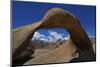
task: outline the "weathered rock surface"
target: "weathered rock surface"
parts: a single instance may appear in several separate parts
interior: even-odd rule
[[[75,54],[76,50],[76,49],[74,45],[71,40],[70,38],[68,41],[58,48],[54,49],[47,53],[39,56],[30,60],[23,65],[37,64],[41,64],[50,63],[55,63],[68,62],[72,59],[76,57],[76,52]]]
[[[42,20],[36,23],[29,25],[18,28],[13,30],[12,43],[13,41],[12,46],[12,47],[14,51],[13,56],[13,60],[17,60],[24,56],[21,56],[21,55],[26,48],[27,48],[30,43],[31,40],[33,36],[35,31],[38,29],[45,28],[43,29],[58,28],[63,28],[67,30],[65,31],[68,31],[70,35],[70,37],[72,41],[75,44],[72,46],[75,46],[77,50],[78,54],[79,52],[79,57],[80,61],[90,61],[95,60],[95,55],[93,51],[92,44],[88,36],[82,27],[78,19],[70,13],[59,8],[52,8],[54,9],[50,9],[45,15]],[[64,50],[62,49],[64,48],[60,47],[59,48],[59,49],[62,48],[61,52],[62,51],[62,53],[58,55],[55,55],[58,56],[62,56],[63,52],[64,51],[64,53],[64,55],[66,51],[66,56],[69,54],[67,50],[68,49]],[[76,50],[71,48],[73,47],[70,47],[68,48],[72,50],[68,51],[73,55],[73,52],[70,51],[72,51],[76,52],[74,51]],[[35,59],[37,60],[33,60],[37,62],[38,61],[44,62],[41,60],[39,60]],[[48,55],[44,57],[43,56],[43,60],[44,58],[45,60]],[[49,55],[53,53],[54,54],[55,52],[51,52]],[[51,58],[52,58],[56,57],[54,56],[55,57],[52,56]],[[43,63],[48,63],[47,61]],[[48,60],[49,62],[49,57]],[[56,49],[54,50],[56,51]],[[57,61],[56,59],[55,61]],[[67,59],[66,60],[67,62]]]
[[[22,58],[23,57],[22,54],[24,50],[25,52],[25,50],[30,44],[31,38],[32,38],[34,33],[36,29],[39,25],[40,24],[38,21],[37,23],[29,25],[15,29],[13,30],[12,35],[13,35],[12,38],[12,46],[13,50],[11,51],[15,51],[13,53],[13,60],[17,60]]]

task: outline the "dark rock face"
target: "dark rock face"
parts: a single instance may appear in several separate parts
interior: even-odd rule
[[[20,58],[22,54],[28,46],[29,45],[31,40],[33,36],[35,31],[38,29],[45,28],[43,29],[58,28],[63,28],[67,30],[65,31],[68,31],[70,35],[71,40],[72,40],[75,45],[77,49],[77,52],[79,52],[79,59],[82,61],[90,61],[95,60],[95,56],[92,46],[92,44],[88,36],[82,27],[78,19],[70,13],[59,8],[52,8],[54,9],[50,9],[43,18],[42,20],[36,23],[22,27],[18,28],[14,30],[13,29],[12,47],[15,52],[13,54],[13,60],[16,60]]]

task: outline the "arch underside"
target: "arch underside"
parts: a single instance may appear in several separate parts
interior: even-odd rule
[[[13,60],[17,60],[23,57],[22,52],[23,54],[23,52],[28,46],[29,44],[30,46],[30,42],[33,36],[35,31],[39,29],[44,29],[59,28],[63,28],[67,30],[65,31],[68,31],[70,35],[70,38],[68,42],[67,42],[62,46],[47,54],[41,57],[34,59],[33,59],[26,63],[24,64],[35,64],[52,63],[56,63],[54,62],[58,63],[63,62],[65,61],[70,62],[72,58],[72,55],[77,52],[78,53],[79,53],[78,61],[91,61],[95,60],[95,54],[92,47],[92,44],[87,34],[83,28],[82,27],[78,19],[70,13],[62,9],[58,8],[52,8],[54,9],[50,9],[43,18],[42,20],[32,24],[18,28],[13,30],[12,43],[12,47],[14,52],[13,53]],[[54,57],[59,58],[63,58],[64,61],[59,61],[56,59],[54,59]],[[62,57],[61,56],[62,54],[66,54]],[[65,58],[63,57],[66,57],[66,60],[64,60]],[[48,58],[48,61],[45,59]],[[61,54],[60,52],[59,50],[61,50]],[[56,53],[57,55],[54,54]],[[34,63],[32,62],[35,61]],[[54,56],[51,56],[52,55]]]

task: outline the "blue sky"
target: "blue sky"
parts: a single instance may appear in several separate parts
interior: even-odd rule
[[[63,4],[52,4],[48,3],[50,4],[44,3],[30,2],[14,1],[12,3],[12,28],[14,29],[19,27],[22,26],[29,24],[34,23],[42,19],[44,15],[46,12],[47,11],[52,8],[56,7],[61,8],[70,12],[78,18],[81,24],[85,30],[88,34],[90,36],[95,37],[96,32],[95,28],[96,22],[96,8],[95,6],[79,5]],[[54,29],[51,31],[58,33],[59,35],[59,33],[63,35],[61,36],[66,36],[66,33],[68,36],[68,32],[67,32],[63,29]],[[48,30],[38,30],[39,33],[40,31],[40,33],[45,35],[46,36],[50,35],[49,34],[49,32],[45,32]]]

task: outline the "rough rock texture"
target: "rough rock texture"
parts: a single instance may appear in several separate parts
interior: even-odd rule
[[[36,29],[39,25],[40,24],[38,21],[37,23],[29,25],[15,29],[13,30],[12,35],[13,35],[12,38],[12,46],[13,50],[11,51],[15,51],[13,53],[13,60],[17,60],[22,58],[23,57],[22,54],[24,50],[25,52],[25,50],[30,44],[31,38],[32,38],[34,33]]]
[[[67,30],[65,31],[68,31],[70,35],[70,37],[72,41],[76,47],[77,51],[79,54],[79,59],[82,61],[90,61],[95,60],[95,55],[93,51],[92,44],[88,36],[82,27],[78,19],[70,13],[59,8],[52,8],[54,9],[50,9],[45,15],[42,20],[36,23],[22,27],[18,28],[14,30],[13,29],[13,34],[12,38],[13,36],[12,41],[13,39],[12,47],[14,51],[13,56],[13,60],[16,60],[22,57],[21,55],[23,52],[28,46],[30,42],[32,37],[33,37],[35,31],[38,29],[45,28],[43,29],[58,28],[63,28]],[[47,57],[46,55],[44,58],[44,60],[46,56]],[[44,62],[47,63],[49,62]],[[59,48],[61,48],[60,46]],[[67,55],[67,52],[66,53]]]
[[[47,53],[39,56],[30,60],[23,65],[37,64],[41,64],[50,63],[55,63],[68,62],[72,59],[75,58],[76,54],[75,51],[76,53],[76,49],[71,40],[72,39],[70,39],[66,42],[60,47],[50,51],[50,52]]]

